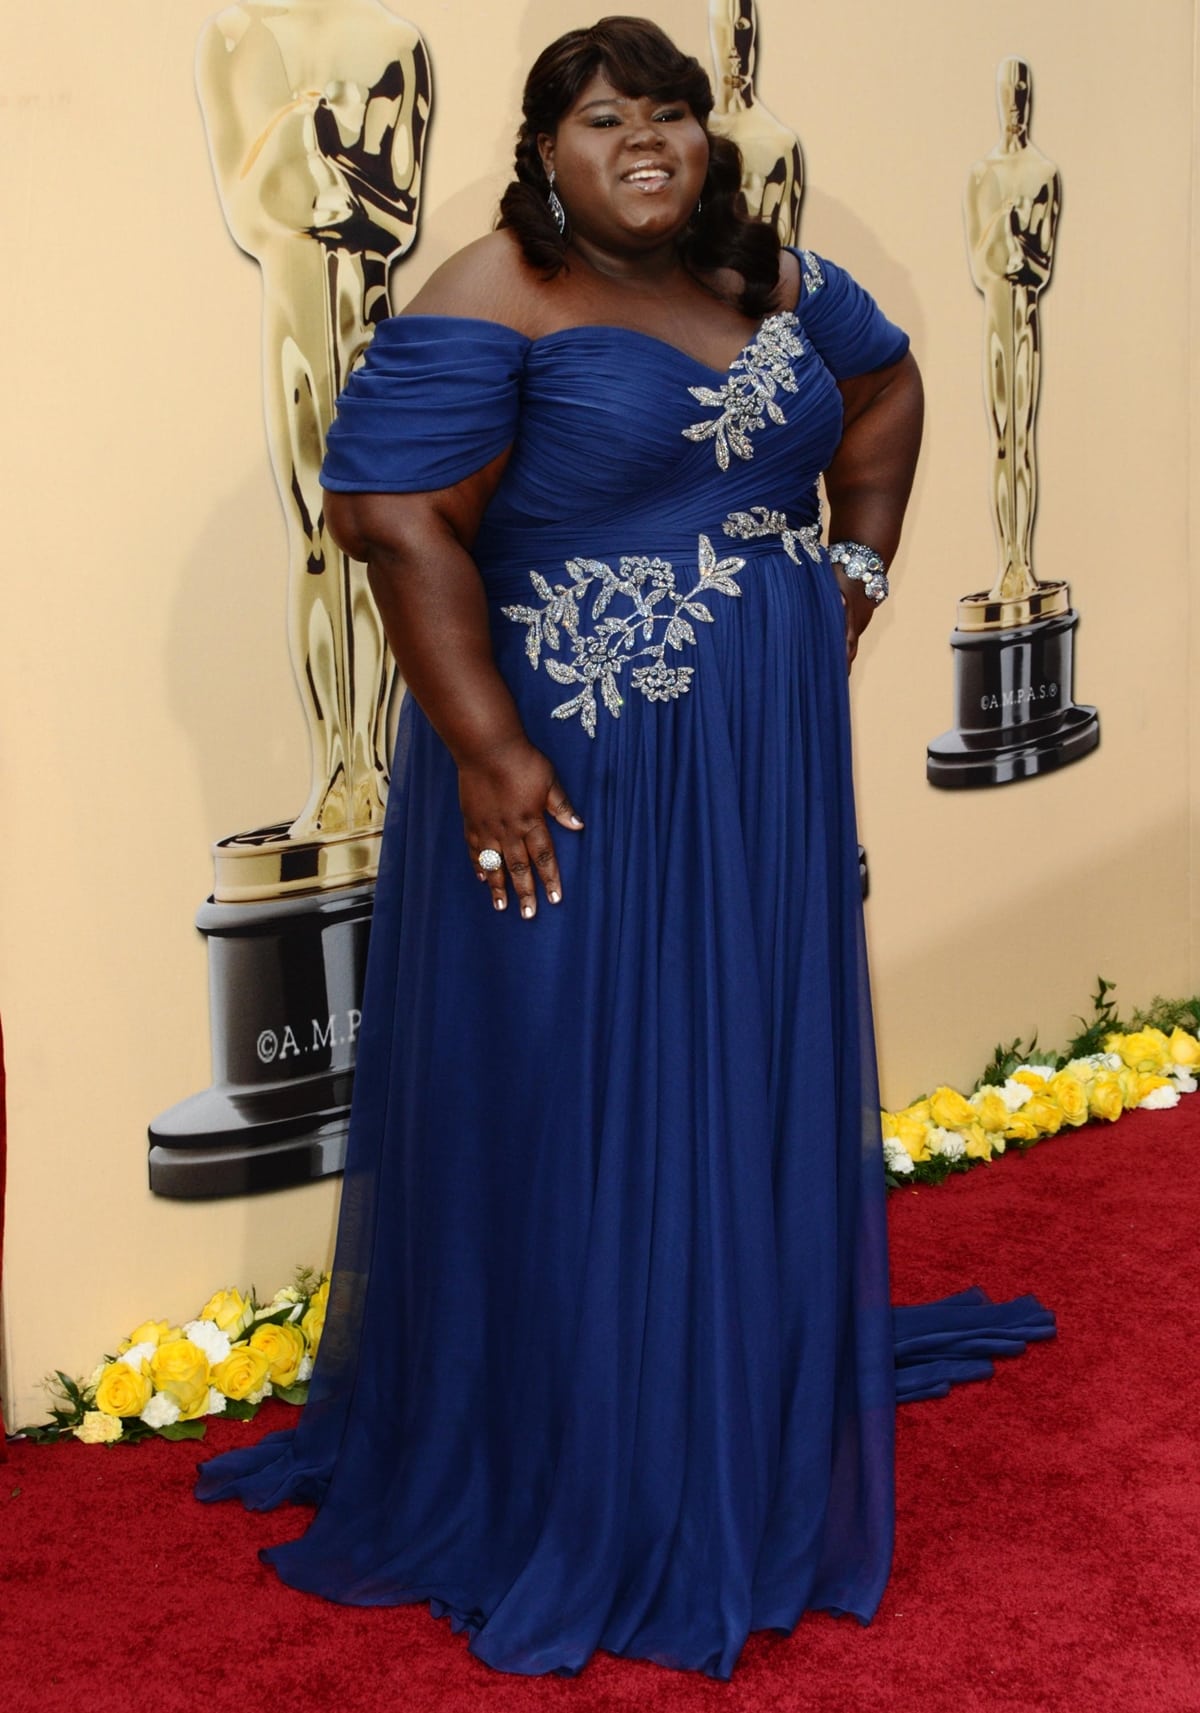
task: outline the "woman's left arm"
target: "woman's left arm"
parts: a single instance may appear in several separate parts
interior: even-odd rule
[[[844,412],[843,436],[824,477],[830,507],[829,542],[854,541],[874,549],[889,565],[898,547],[904,514],[912,484],[921,438],[923,418],[923,390],[916,362],[909,352],[897,364],[839,382]],[[847,668],[853,663],[859,640],[877,605],[866,593],[862,582],[847,578],[841,565],[835,568],[846,606]]]

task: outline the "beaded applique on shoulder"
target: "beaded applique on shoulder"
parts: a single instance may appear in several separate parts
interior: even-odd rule
[[[803,287],[806,296],[810,296],[823,287],[826,282],[820,259],[808,249],[797,252],[800,263]]]
[[[808,349],[798,330],[798,318],[789,310],[766,317],[755,336],[730,366],[727,378],[721,387],[693,386],[687,390],[701,403],[717,407],[719,415],[683,429],[684,437],[697,442],[713,440],[717,464],[723,472],[729,469],[731,455],[746,461],[753,457],[752,437],[768,420],[781,425],[787,420],[777,395],[797,392],[798,385],[791,365]]]

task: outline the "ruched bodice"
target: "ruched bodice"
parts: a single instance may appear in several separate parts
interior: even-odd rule
[[[300,1426],[205,1466],[200,1493],[265,1507],[295,1497],[320,1506],[308,1533],[266,1555],[288,1582],[338,1600],[377,1605],[428,1598],[492,1665],[514,1672],[578,1671],[597,1647],[728,1676],[750,1628],[791,1628],[809,1606],[871,1617],[890,1564],[895,1363],[913,1396],[986,1369],[988,1354],[1050,1330],[1044,1311],[961,1300],[893,1320],[888,1296],[883,1177],[856,858],[842,603],[818,526],[817,480],[840,442],[842,380],[897,361],[907,341],[845,272],[804,252],[800,302],[767,320],[724,372],[640,331],[591,324],[530,340],[493,322],[413,315],[385,322],[340,402],[322,479],[334,491],[420,492],[449,486],[509,453],[473,548],[488,597],[495,657],[532,741],[553,760],[586,830],[555,834],[565,897],[529,921],[493,911],[467,860],[452,759],[411,698],[401,716],[372,933],[348,1160],[327,1329]]]

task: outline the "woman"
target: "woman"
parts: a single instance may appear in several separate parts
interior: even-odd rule
[[[845,676],[897,545],[919,440],[922,394],[907,342],[848,276],[739,215],[737,150],[705,132],[712,97],[703,71],[647,22],[612,18],[556,41],[535,63],[499,230],[454,257],[377,339],[343,399],[324,468],[331,528],[366,563],[409,694],[402,714],[377,901],[329,1327],[300,1427],[206,1466],[202,1496],[319,1503],[307,1535],[267,1555],[293,1585],[357,1604],[430,1600],[493,1666],[519,1672],[577,1671],[596,1647],[728,1676],[751,1627],[791,1628],[808,1606],[872,1616],[889,1570],[894,1384],[880,1149],[861,935]],[[816,477],[828,492],[837,566],[819,540]]]

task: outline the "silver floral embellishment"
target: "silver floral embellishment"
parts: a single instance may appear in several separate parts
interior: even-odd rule
[[[763,427],[766,419],[783,426],[787,420],[777,395],[797,392],[798,386],[791,364],[806,351],[795,314],[783,311],[764,320],[757,333],[732,364],[722,387],[692,386],[687,390],[701,403],[717,407],[719,415],[683,429],[684,437],[697,442],[714,440],[716,460],[722,471],[728,470],[731,455],[746,461],[753,457],[752,435]]]
[[[788,556],[797,564],[802,564],[798,549],[802,549],[810,561],[819,564],[821,560],[820,546],[821,528],[820,521],[797,527],[790,526],[784,512],[757,505],[748,511],[740,511],[729,514],[723,526],[725,532],[729,536],[745,540],[778,535]]]
[[[621,557],[615,570],[603,561],[578,558],[565,563],[570,582],[553,584],[535,570],[529,576],[541,605],[505,605],[504,616],[527,627],[525,645],[528,659],[535,671],[541,663],[552,680],[576,691],[551,712],[556,719],[578,718],[590,738],[596,734],[599,700],[615,719],[623,706],[618,677],[630,665],[630,685],[651,702],[675,700],[689,690],[695,668],[666,658],[696,644],[695,623],[713,623],[713,615],[704,598],[712,592],[735,597],[742,593],[735,579],[746,561],[737,557],[719,558],[708,536],[698,535],[698,578],[687,592],[678,590],[671,562],[642,556]],[[588,600],[593,629],[584,630],[581,617]]]
[[[802,280],[806,296],[810,296],[823,287],[826,282],[820,260],[812,251],[806,249],[799,252]]]

